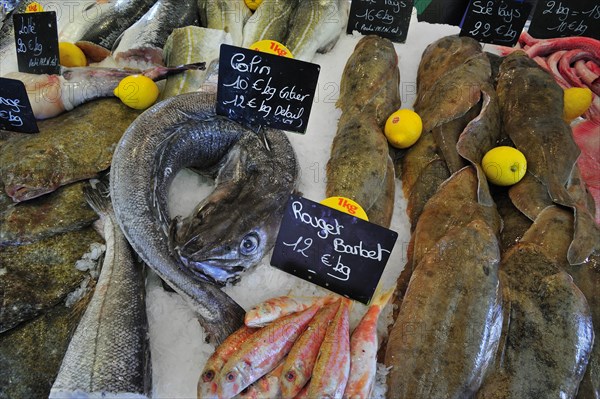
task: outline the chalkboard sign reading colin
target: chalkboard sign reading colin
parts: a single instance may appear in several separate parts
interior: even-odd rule
[[[525,24],[531,9],[531,5],[523,2],[507,0],[476,0],[471,2],[469,6],[461,28],[460,36],[466,36],[471,37],[481,42],[496,44],[507,46],[514,46],[517,42],[520,34]]]
[[[60,73],[56,13],[52,11],[50,12],[44,12],[20,14],[14,14],[13,17],[16,49],[18,62],[18,68],[20,72],[39,74],[56,74]]]
[[[392,41],[402,43],[406,41],[414,0],[353,0],[351,4],[347,33],[350,34],[355,30],[365,35],[374,34],[391,40]]]
[[[318,65],[285,57],[227,45],[222,45],[220,50],[219,77],[217,97],[217,113],[249,126],[269,126],[274,128],[302,133],[306,131],[320,70]]]
[[[528,32],[535,38],[545,38],[575,36],[585,36],[600,39],[600,2],[596,1],[568,0],[557,1],[539,0],[537,3]]]
[[[39,132],[37,125],[24,84],[24,83],[18,80],[4,78],[0,78],[0,129],[25,133],[35,133]]]
[[[367,304],[373,295],[397,239],[397,233],[347,214],[301,197],[292,195],[287,205],[271,261],[272,265],[291,274],[330,290],[358,301]]]

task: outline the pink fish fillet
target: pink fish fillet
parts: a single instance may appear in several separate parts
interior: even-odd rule
[[[600,224],[600,120],[586,120],[573,127],[573,133],[575,141],[581,150],[581,154],[577,162],[581,172],[583,179],[586,183],[587,187],[594,199],[596,208],[595,217],[596,223]]]

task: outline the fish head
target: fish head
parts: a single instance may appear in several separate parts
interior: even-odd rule
[[[234,366],[227,369],[223,369],[219,377],[218,384],[218,398],[231,398],[241,392],[252,383],[252,365],[244,361],[240,361]]]
[[[220,284],[236,280],[243,271],[257,264],[274,245],[281,217],[281,212],[257,203],[258,199],[250,199],[241,193],[233,202],[224,197],[217,200],[211,198],[203,201],[191,215],[180,221],[175,219],[171,225],[170,244],[174,253],[191,272]]]
[[[305,375],[306,371],[307,371],[304,363],[298,359],[289,366],[285,368],[282,372],[280,380],[281,391],[283,397],[293,397],[297,395],[306,383],[307,379],[301,377]],[[309,371],[308,375],[309,374],[313,371]]]
[[[197,398],[216,399],[218,396],[218,389],[217,382],[219,377],[217,372],[214,368],[204,369],[199,379],[197,386]]]

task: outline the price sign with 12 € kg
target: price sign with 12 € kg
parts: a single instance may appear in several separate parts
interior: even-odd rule
[[[378,225],[367,222],[356,217],[298,196],[292,195],[287,204],[271,260],[271,265],[298,277],[350,298],[366,304],[371,300],[396,241],[397,233]]]
[[[508,0],[475,0],[470,3],[461,28],[460,36],[466,36],[471,37],[483,43],[488,43],[509,46],[513,46],[517,43],[520,33],[523,29],[532,6],[531,5],[520,1]]]
[[[320,67],[314,64],[276,55],[223,44],[220,51],[219,74],[217,97],[217,113],[251,127],[264,126],[290,131],[305,133],[316,90]]]

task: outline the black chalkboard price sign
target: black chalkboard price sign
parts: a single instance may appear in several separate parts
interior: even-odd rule
[[[52,11],[50,12],[43,12],[20,14],[14,14],[13,17],[16,49],[18,62],[18,68],[20,72],[39,74],[56,74],[60,73],[56,12]]]
[[[545,38],[575,36],[585,36],[600,39],[600,2],[596,0],[566,0],[558,1],[538,0],[528,31],[534,38]]]
[[[23,82],[14,79],[0,78],[0,129],[25,133],[35,133],[39,132],[34,114]]]
[[[507,46],[513,46],[517,43],[519,36],[522,31],[531,9],[531,4],[518,1],[504,0],[475,0],[470,3],[461,28],[460,36],[466,36],[471,37],[483,43],[489,43]]]
[[[347,214],[314,202],[302,197],[292,195],[287,205],[271,260],[272,265],[291,274],[330,290],[358,301],[367,304],[372,297],[397,239],[397,233]]]
[[[374,34],[391,40],[395,42],[402,43],[406,41],[414,0],[353,0],[351,4],[347,33],[350,34],[355,30],[365,35]]]
[[[306,131],[320,70],[319,65],[266,53],[228,45],[222,45],[220,51],[219,73],[217,97],[217,113],[249,126],[269,126],[274,128],[302,133]]]

